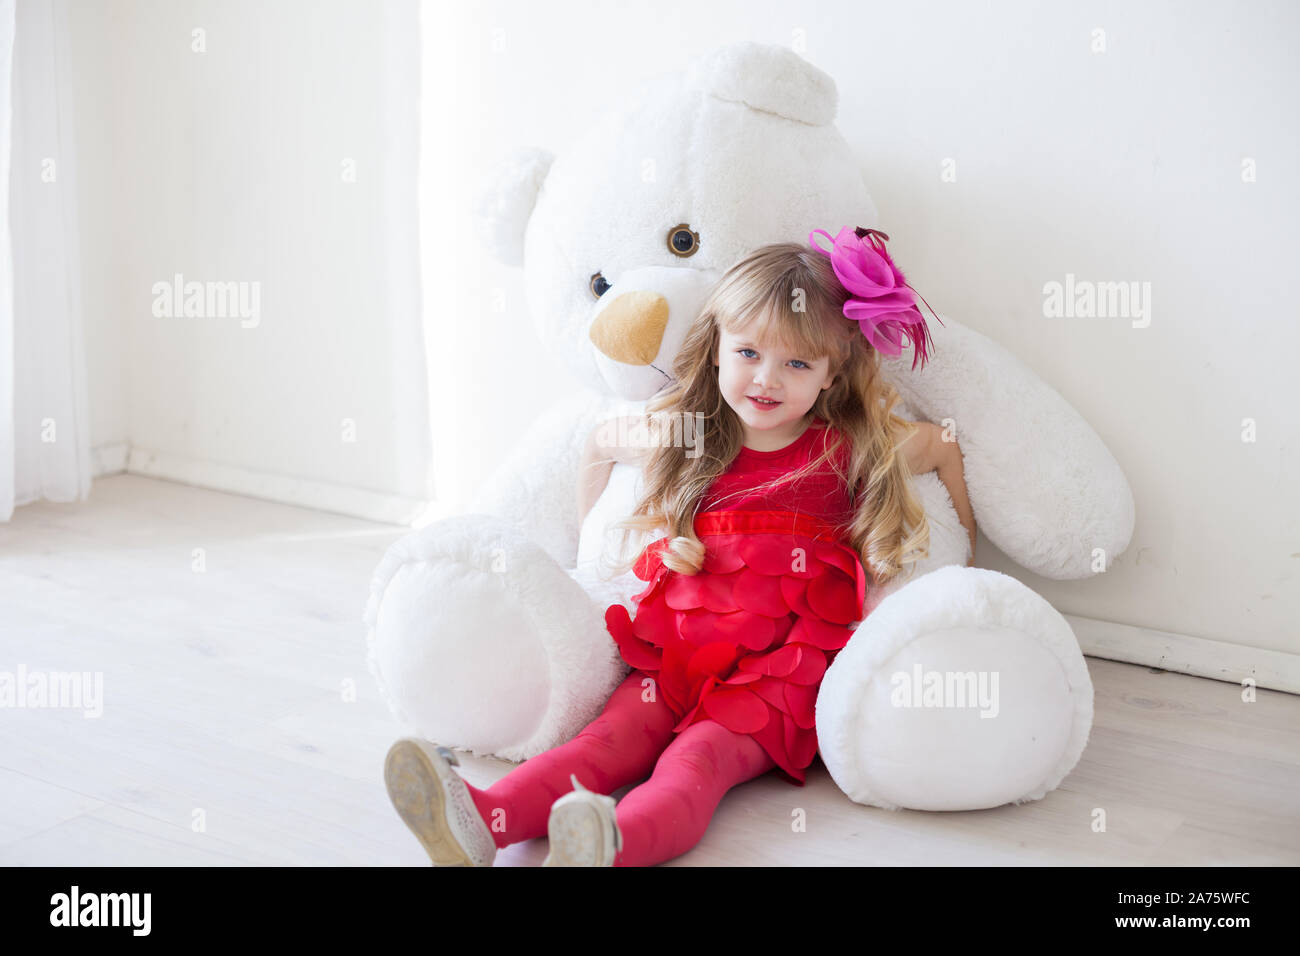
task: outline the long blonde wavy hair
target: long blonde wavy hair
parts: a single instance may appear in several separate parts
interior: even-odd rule
[[[733,266],[719,280],[688,333],[672,367],[674,381],[647,402],[643,423],[649,446],[644,461],[644,492],[632,515],[609,526],[623,531],[623,555],[632,530],[648,537],[664,531],[671,540],[661,556],[665,567],[690,576],[700,571],[706,550],[694,531],[694,519],[709,488],[730,466],[744,443],[743,423],[721,395],[715,358],[720,344],[720,330],[777,341],[810,360],[829,355],[833,384],[820,391],[808,415],[820,417],[842,434],[808,465],[762,486],[797,480],[826,461],[854,494],[859,506],[845,531],[874,587],[884,584],[903,571],[905,565],[928,555],[929,528],[923,507],[910,485],[911,472],[899,447],[917,428],[893,412],[901,397],[880,375],[880,355],[842,310],[848,294],[834,273],[828,257],[806,246],[787,241],[763,246]],[[679,437],[685,417],[698,423],[692,448],[678,440],[662,440],[671,426]],[[846,439],[851,449],[848,475],[841,470],[834,455]],[[624,574],[635,562],[639,551],[614,567]]]

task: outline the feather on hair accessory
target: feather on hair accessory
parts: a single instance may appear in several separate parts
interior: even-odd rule
[[[928,327],[916,303],[919,294],[911,288],[886,251],[882,240],[888,240],[889,236],[877,230],[845,226],[834,239],[824,229],[813,230],[809,235],[809,242],[815,250],[828,256],[841,283],[850,294],[842,309],[846,317],[857,322],[865,337],[883,355],[896,358],[907,344],[914,348],[913,370],[919,361],[923,368],[933,347]],[[832,241],[832,250],[821,249],[814,237],[822,234]],[[931,308],[937,320],[943,322]]]

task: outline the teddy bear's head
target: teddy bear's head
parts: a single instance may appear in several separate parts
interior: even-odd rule
[[[694,62],[684,74],[666,74],[644,83],[618,108],[597,119],[585,135],[559,156],[538,148],[518,149],[490,172],[479,193],[475,218],[483,244],[503,263],[525,267],[528,305],[539,339],[584,385],[633,402],[649,398],[669,382],[673,359],[713,285],[729,267],[758,246],[777,241],[807,242],[809,231],[822,227],[834,236],[843,225],[876,225],[876,212],[849,146],[833,125],[838,95],[834,80],[787,48],[745,41],[724,46]]]

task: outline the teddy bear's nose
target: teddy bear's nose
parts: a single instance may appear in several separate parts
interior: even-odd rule
[[[614,361],[629,365],[643,366],[650,365],[659,353],[669,318],[669,304],[663,295],[646,290],[633,290],[620,294],[598,314],[590,330],[590,339],[602,353]]]

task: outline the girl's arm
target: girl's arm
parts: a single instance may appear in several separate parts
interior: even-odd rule
[[[942,443],[944,447],[937,470],[938,476],[947,488],[961,522],[968,532],[971,545],[971,556],[966,567],[973,567],[976,542],[976,525],[964,478],[964,465],[958,442]]]
[[[617,436],[627,434],[631,424],[640,420],[634,417],[625,417],[597,425],[588,435],[580,461],[578,477],[578,501],[579,527],[581,525],[607,485],[615,462],[638,463],[647,449],[617,443]]]
[[[584,522],[586,517],[607,485],[614,463],[613,459],[601,460],[593,431],[588,437],[580,460],[577,493],[579,521],[579,528]]]
[[[971,543],[971,557],[966,566],[973,566],[977,529],[964,478],[964,463],[959,444],[955,441],[945,441],[941,427],[929,423],[917,422],[917,431],[900,446],[914,475],[934,470],[947,489],[962,524],[968,532]]]

